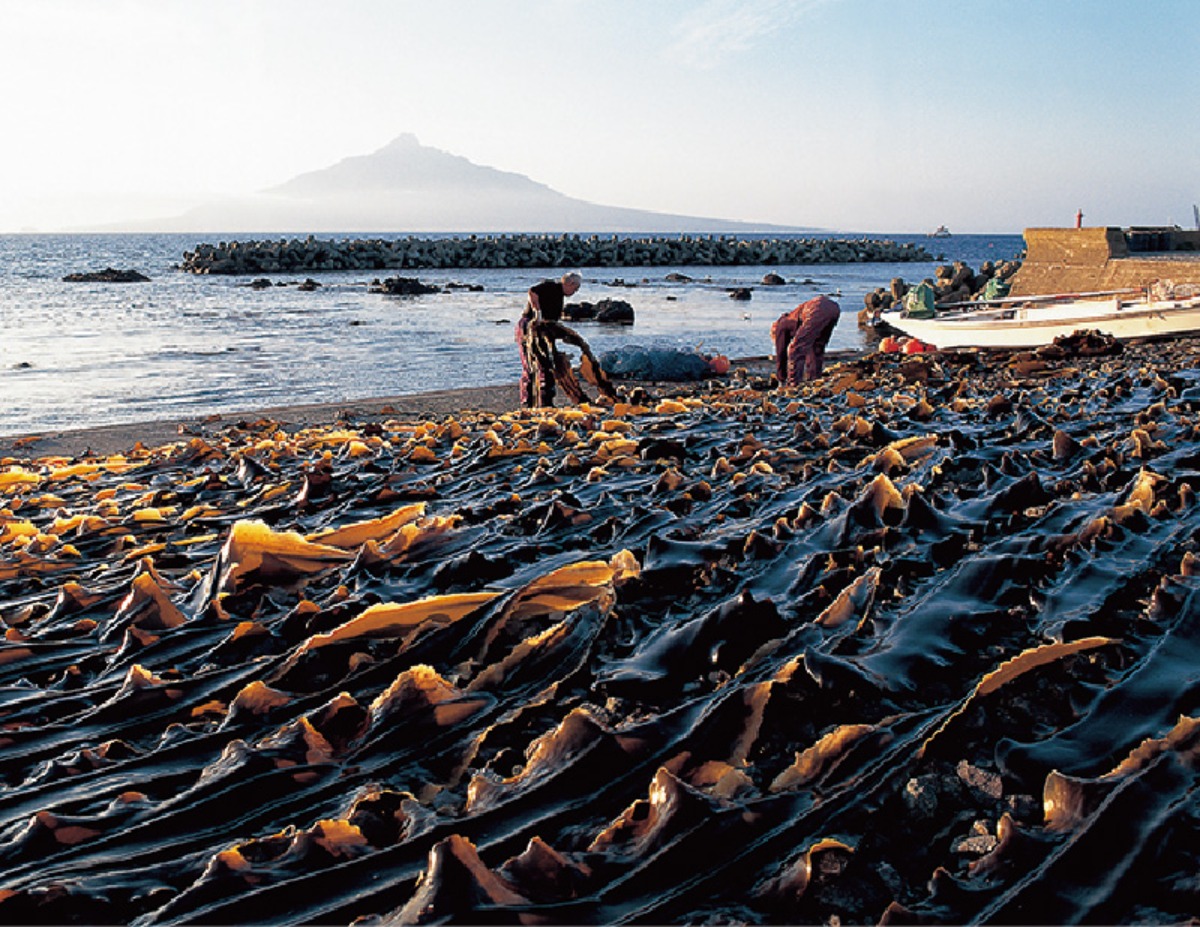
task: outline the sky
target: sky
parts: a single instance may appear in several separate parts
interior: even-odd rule
[[[296,0],[0,0],[0,232],[78,229],[181,212],[208,199],[249,194],[383,146],[403,133],[475,163],[525,175],[566,195],[603,205],[840,231],[927,232],[944,223],[954,232],[1017,233],[1029,226],[1070,226],[1081,208],[1085,225],[1193,225],[1193,204],[1200,201],[1200,0]]]

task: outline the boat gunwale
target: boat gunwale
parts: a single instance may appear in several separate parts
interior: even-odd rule
[[[905,318],[899,313],[889,313],[881,320],[892,328],[912,338],[949,350],[969,348],[994,349],[1026,349],[1048,344],[1055,338],[1086,330],[1098,330],[1125,341],[1169,338],[1200,332],[1200,295],[1181,299],[1132,301],[1125,307],[1120,299],[1095,301],[1107,307],[1108,311],[1085,316],[1036,318],[1037,312],[1062,306],[1013,306],[952,313],[939,318]],[[1030,310],[1034,316],[1015,317],[1020,308]],[[1013,337],[1022,332],[1025,337]],[[1048,333],[1039,337],[1036,332]]]
[[[920,324],[941,325],[949,326],[948,330],[983,323],[994,329],[1007,328],[1033,328],[1072,325],[1077,327],[1089,323],[1104,323],[1114,319],[1131,320],[1161,316],[1165,313],[1176,315],[1192,311],[1200,313],[1200,299],[1185,305],[1169,305],[1156,308],[1135,308],[1127,309],[1118,306],[1115,310],[1103,314],[1075,317],[1037,319],[1008,317],[1002,318],[990,318],[991,313],[1014,313],[1023,306],[959,313],[940,318],[906,319]]]

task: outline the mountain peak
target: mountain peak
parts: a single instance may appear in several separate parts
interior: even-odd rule
[[[348,157],[327,168],[302,174],[265,192],[269,193],[318,199],[332,197],[400,192],[404,191],[471,190],[475,191],[500,190],[512,194],[561,196],[555,192],[523,175],[475,164],[464,157],[422,145],[413,133],[403,133],[372,154]]]
[[[402,133],[384,146],[375,153],[380,154],[393,151],[400,152],[409,151],[413,149],[422,147],[416,135],[412,133]]]

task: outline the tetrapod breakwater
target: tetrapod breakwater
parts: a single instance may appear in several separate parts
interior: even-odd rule
[[[440,268],[487,268],[765,265],[925,261],[934,260],[922,245],[877,239],[785,238],[748,239],[735,236],[655,236],[647,237],[506,234],[429,238],[416,237],[331,240],[314,237],[206,243],[184,253],[181,269],[196,274],[242,274],[292,272]]]

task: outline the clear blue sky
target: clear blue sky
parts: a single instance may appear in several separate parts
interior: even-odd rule
[[[0,148],[0,231],[53,228],[174,214],[206,198],[249,193],[382,146],[401,133],[482,164],[527,175],[568,195],[599,203],[675,213],[855,231],[1018,231],[1030,225],[1069,225],[1080,207],[1088,225],[1192,224],[1192,204],[1200,200],[1200,122],[1195,97],[1200,70],[1200,0],[499,0],[0,0],[0,81],[5,142]]]

